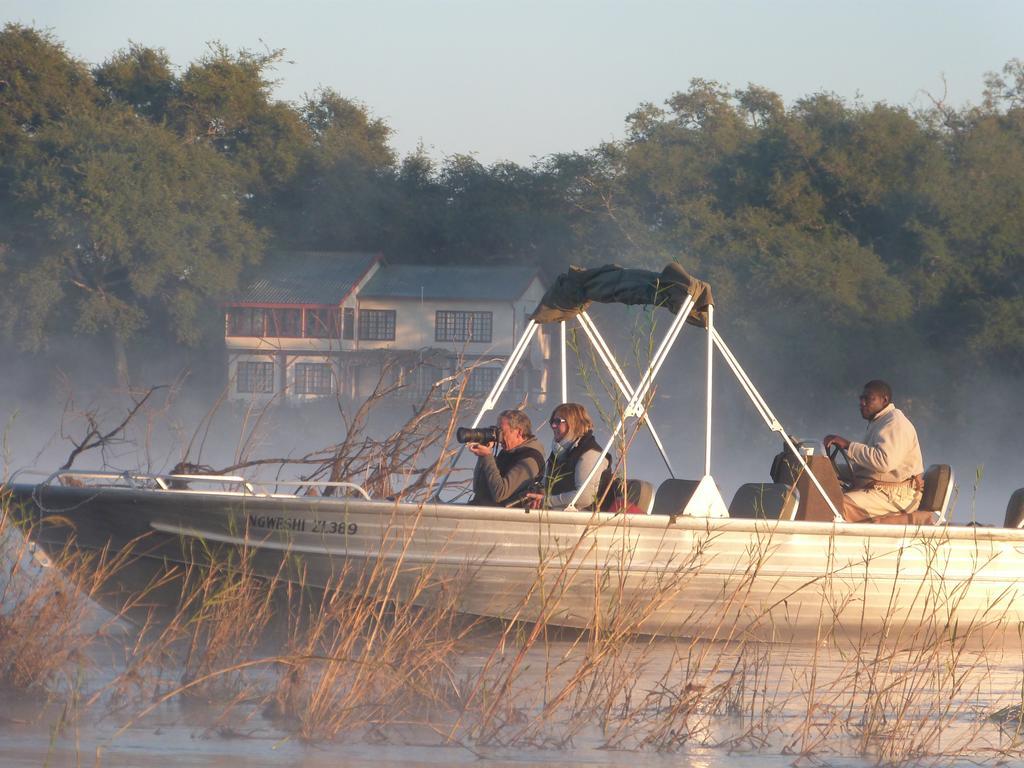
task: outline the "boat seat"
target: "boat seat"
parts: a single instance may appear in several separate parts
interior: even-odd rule
[[[687,480],[670,478],[663,481],[659,486],[655,494],[651,511],[652,515],[665,515],[676,516],[681,515],[699,485],[699,480]]]
[[[951,465],[935,464],[929,466],[923,475],[924,485],[921,501],[917,510],[910,513],[896,513],[872,518],[866,522],[888,524],[916,525],[941,524],[945,523],[945,518],[955,485]]]
[[[933,464],[928,467],[923,476],[924,484],[919,511],[928,511],[936,514],[936,524],[944,523],[955,485],[953,471],[950,465],[942,464]]]
[[[647,481],[636,479],[617,480],[616,487],[617,495],[625,499],[628,505],[634,505],[641,510],[643,514],[651,514],[654,498],[654,485]]]
[[[1017,490],[1012,494],[1007,506],[1004,521],[1004,528],[1020,528],[1024,527],[1024,487]]]
[[[795,510],[795,496],[790,490],[789,486],[783,483],[746,483],[738,489],[728,508],[729,516],[733,518],[756,519],[791,519]]]

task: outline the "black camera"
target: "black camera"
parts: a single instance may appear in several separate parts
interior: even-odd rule
[[[486,444],[499,442],[500,438],[500,429],[496,426],[490,426],[479,428],[458,428],[456,432],[456,438],[459,443],[475,443]]]

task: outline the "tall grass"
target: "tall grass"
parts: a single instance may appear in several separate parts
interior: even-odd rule
[[[71,687],[90,662],[89,651],[112,635],[119,626],[119,617],[99,611],[91,600],[100,599],[111,578],[126,562],[128,553],[105,550],[90,552],[78,550],[72,541],[47,557],[30,542],[34,532],[30,527],[26,533],[13,522],[18,510],[11,510],[9,498],[3,495],[0,499],[0,561],[3,565],[0,581],[0,686],[20,691],[45,691]]]
[[[10,542],[10,573],[0,593],[0,685],[59,696],[74,692],[74,717],[114,718],[126,729],[169,701],[188,701],[205,709],[207,725],[257,721],[284,737],[319,743],[360,739],[463,745],[477,752],[497,748],[571,749],[579,744],[611,750],[667,753],[701,747],[791,754],[797,762],[822,762],[835,755],[854,755],[885,765],[997,760],[1023,756],[1021,689],[1003,690],[997,680],[1001,641],[1017,631],[1006,623],[1013,594],[997,595],[980,614],[963,611],[963,579],[913,578],[902,557],[923,557],[927,574],[944,574],[941,541],[904,540],[881,624],[847,626],[837,619],[873,599],[867,574],[878,553],[866,548],[861,562],[839,563],[832,536],[827,568],[799,588],[818,597],[817,634],[803,647],[793,646],[784,604],[765,605],[759,591],[780,544],[773,526],[760,526],[729,573],[716,572],[722,586],[713,601],[696,602],[694,585],[716,567],[716,534],[694,534],[688,549],[643,568],[629,519],[596,516],[567,540],[546,539],[541,521],[535,571],[499,620],[476,620],[459,613],[473,595],[479,563],[424,563],[406,556],[424,523],[423,508],[384,506],[379,554],[364,561],[339,560],[329,580],[312,579],[298,556],[286,552],[274,568],[259,559],[258,547],[223,548],[182,541],[184,565],[170,565],[136,594],[123,595],[113,613],[98,613],[93,605],[133,562],[133,551],[81,553],[72,545],[52,555],[56,568],[37,568],[26,538],[11,529],[9,504],[1,499],[0,538]],[[452,423],[439,432],[431,425],[438,412],[421,408],[412,421],[419,443],[396,434],[377,445],[349,438],[304,479],[343,479],[353,466],[380,491],[428,445],[440,456],[411,475],[405,490],[425,499],[447,455]],[[116,636],[122,656],[113,679],[95,673],[91,651]],[[666,606],[689,606],[684,637],[664,637],[658,623]],[[589,618],[577,629],[562,628],[570,611]],[[984,578],[991,563],[979,558],[972,578]],[[169,591],[176,599],[159,611],[157,595]]]
[[[578,568],[571,556],[553,551],[538,560],[537,575],[508,620],[480,622],[459,616],[458,608],[475,581],[472,566],[455,571],[403,561],[409,529],[395,521],[384,556],[361,565],[344,561],[327,587],[311,589],[299,570],[266,573],[256,569],[252,550],[192,552],[190,565],[166,575],[181,596],[169,616],[148,615],[122,638],[124,666],[112,681],[97,682],[88,649],[113,635],[110,615],[97,622],[88,597],[99,597],[126,557],[102,553],[54,555],[60,567],[42,570],[19,593],[7,586],[0,649],[5,686],[59,693],[82,676],[93,689],[76,714],[121,718],[133,724],[160,702],[191,698],[210,710],[210,724],[264,718],[284,735],[314,742],[374,738],[462,744],[474,749],[513,748],[570,749],[581,744],[619,750],[671,752],[695,746],[785,752],[812,763],[836,754],[857,755],[880,764],[955,763],[966,754],[979,761],[1023,754],[1011,713],[1020,702],[993,688],[996,630],[1005,619],[1006,602],[995,601],[988,614],[969,617],[958,610],[964,593],[934,580],[895,579],[890,612],[879,629],[844,636],[831,633],[830,619],[841,606],[827,599],[848,600],[847,584],[808,584],[822,593],[822,634],[804,648],[768,639],[759,630],[771,627],[750,594],[774,548],[771,534],[753,543],[744,572],[733,574],[715,605],[693,616],[705,630],[686,638],[657,637],[649,631],[658,606],[686,601],[689,587],[711,562],[716,540],[708,535],[670,569],[644,574],[640,591],[626,589],[623,566],[635,559],[622,519],[617,546],[599,568]],[[568,599],[578,600],[584,586],[592,596],[590,625],[573,631],[555,626]],[[895,608],[900,590],[911,590],[918,613],[909,617]],[[931,567],[941,569],[940,549],[933,545]],[[32,567],[27,548],[15,568]],[[984,715],[1004,711],[998,724]],[[975,564],[980,578],[988,563]],[[575,547],[589,546],[584,534]],[[138,595],[135,609],[149,599]]]

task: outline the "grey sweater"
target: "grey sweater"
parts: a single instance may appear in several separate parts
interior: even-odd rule
[[[470,502],[483,505],[492,504],[502,505],[515,500],[525,492],[533,481],[539,478],[543,470],[543,447],[535,437],[528,440],[511,452],[501,452],[505,457],[504,463],[510,460],[514,462],[502,473],[493,455],[478,457],[473,478],[474,499]]]

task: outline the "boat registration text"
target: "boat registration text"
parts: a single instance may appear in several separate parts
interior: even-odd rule
[[[352,535],[356,534],[359,526],[353,522],[314,519],[310,520],[305,518],[265,515],[248,515],[248,528],[300,532],[308,531],[315,534]]]

